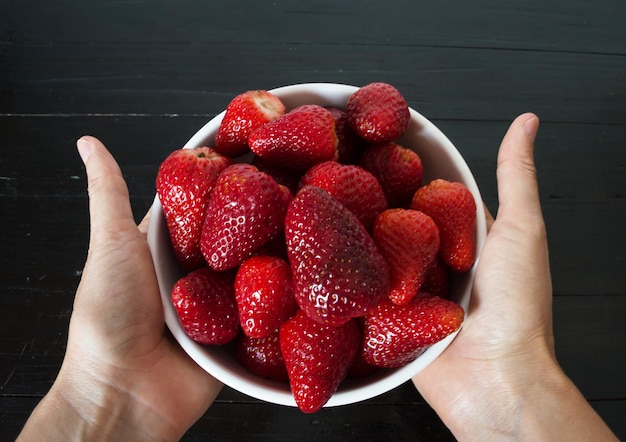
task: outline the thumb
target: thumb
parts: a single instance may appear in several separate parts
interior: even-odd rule
[[[477,272],[474,291],[483,302],[489,299],[491,308],[485,312],[504,317],[508,309],[527,320],[524,331],[543,329],[545,336],[551,336],[551,307],[552,291],[546,229],[542,213],[534,157],[534,141],[539,125],[539,118],[530,112],[519,116],[513,121],[501,143],[497,161],[497,178],[499,207],[495,221],[485,244]],[[504,299],[500,297],[503,293],[509,293]],[[504,308],[494,313],[492,309]]]
[[[90,136],[83,136],[77,142],[77,148],[86,169],[88,184],[90,219],[91,217],[91,231],[92,239],[97,239],[102,234],[110,233],[112,228],[122,222],[131,221],[134,226],[133,212],[130,205],[128,189],[118,165],[114,158],[99,140]]]
[[[144,236],[135,223],[130,203],[128,189],[117,162],[101,142],[92,136],[83,136],[75,144],[86,169],[88,185],[90,222],[90,239],[87,259],[75,301],[75,311],[81,311],[72,317],[75,324],[88,324],[88,328],[101,327],[95,335],[99,337],[112,335],[127,336],[119,332],[143,313],[152,320],[151,325],[158,327],[163,325],[161,304],[150,297],[158,292],[149,250]]]
[[[539,125],[539,120],[537,116],[531,113],[526,113],[519,116],[514,120],[502,141],[497,160],[497,175],[499,202],[498,218],[504,216],[511,219],[528,220],[528,216],[535,218],[541,214],[537,181],[537,175],[534,160],[534,141]]]

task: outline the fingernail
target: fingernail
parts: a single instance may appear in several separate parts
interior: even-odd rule
[[[92,146],[91,143],[86,140],[82,138],[78,140],[77,140],[76,144],[78,152],[84,164],[86,164],[88,158],[91,154],[92,150]]]
[[[538,131],[539,124],[539,120],[536,115],[533,114],[526,120],[524,124],[524,128],[531,142],[534,142],[536,135]]]

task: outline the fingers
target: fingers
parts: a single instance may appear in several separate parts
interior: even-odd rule
[[[128,189],[124,180],[118,164],[102,143],[96,138],[89,136],[84,136],[77,141],[77,149],[85,165],[88,179],[89,202],[92,230],[92,234],[96,234],[104,228],[120,221],[129,220],[134,221],[129,199]]]
[[[533,216],[541,214],[534,157],[534,141],[539,125],[539,119],[533,113],[526,113],[519,116],[513,121],[500,146],[497,163],[497,175],[499,199],[499,205],[498,218],[502,215],[515,216],[529,214]]]

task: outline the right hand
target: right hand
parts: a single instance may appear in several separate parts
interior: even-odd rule
[[[588,435],[593,440],[614,440],[611,433],[559,367],[555,357],[552,324],[552,289],[545,224],[542,216],[533,154],[535,137],[540,120],[533,114],[524,114],[515,119],[502,142],[497,161],[499,208],[495,222],[487,214],[489,230],[478,264],[469,309],[463,328],[448,348],[412,381],[458,439],[487,440],[504,438],[538,440],[555,437],[559,440],[577,440]]]

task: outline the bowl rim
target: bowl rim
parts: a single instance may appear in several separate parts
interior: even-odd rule
[[[159,198],[155,194],[148,227],[147,238],[157,276],[166,325],[176,341],[191,358],[206,371],[220,382],[246,395],[266,402],[297,407],[288,383],[281,383],[256,376],[242,366],[233,370],[232,364],[223,364],[224,352],[228,351],[228,346],[208,347],[196,343],[185,334],[180,324],[171,300],[171,286],[163,273],[156,270],[175,259],[172,250],[158,245],[170,244],[165,220]],[[430,347],[414,361],[400,368],[380,370],[373,375],[358,379],[346,379],[323,407],[330,407],[351,404],[370,399],[390,391],[408,381],[440,355],[458,335],[460,329]],[[410,107],[411,125],[441,146],[460,174],[466,178],[465,184],[475,199],[477,212],[476,235],[476,261],[469,271],[460,276],[465,287],[461,299],[456,299],[465,311],[465,322],[469,314],[469,304],[474,276],[486,234],[486,225],[480,192],[471,170],[458,150],[442,131],[423,115]],[[267,90],[282,99],[289,111],[306,96],[305,100],[314,98],[320,105],[342,107],[351,93],[357,90],[357,86],[338,83],[299,83]],[[222,111],[203,125],[182,147],[186,149],[209,144],[226,112]],[[402,138],[397,142],[402,145]]]

